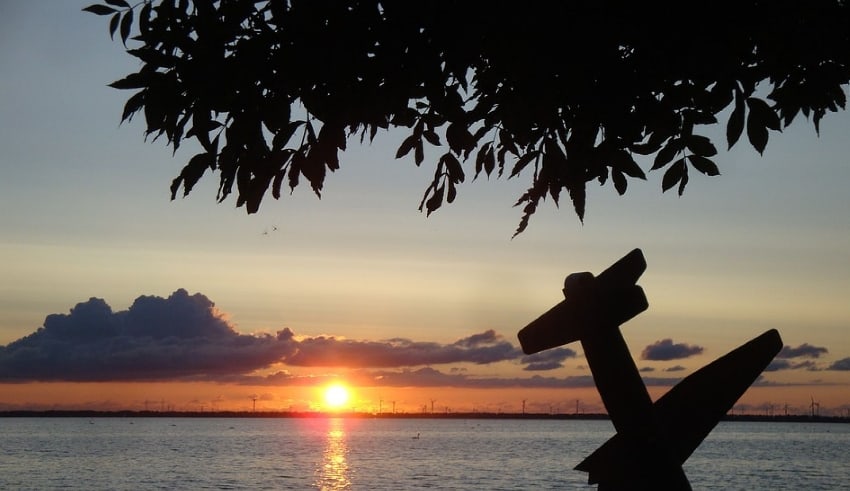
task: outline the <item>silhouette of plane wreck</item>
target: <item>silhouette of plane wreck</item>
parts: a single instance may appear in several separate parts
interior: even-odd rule
[[[524,353],[531,354],[576,341],[580,341],[600,395],[617,433],[574,468],[588,473],[588,484],[599,484],[598,489],[645,489],[690,490],[691,486],[681,467],[685,461],[782,348],[782,341],[777,330],[770,330],[688,376],[653,404],[618,326],[649,308],[643,290],[636,283],[647,267],[641,249],[635,249],[597,276],[588,272],[571,274],[565,279],[564,299],[517,333]]]

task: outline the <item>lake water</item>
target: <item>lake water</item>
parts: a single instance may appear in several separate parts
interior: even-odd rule
[[[410,490],[414,489],[471,490],[594,489],[586,484],[586,474],[571,469],[614,433],[609,421],[479,419],[199,418],[0,418],[0,489],[7,490],[120,490],[175,489]],[[684,469],[695,489],[839,490],[850,487],[850,423],[764,423],[722,422],[687,461]]]

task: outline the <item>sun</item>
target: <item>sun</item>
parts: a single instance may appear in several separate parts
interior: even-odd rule
[[[341,384],[334,384],[327,387],[324,392],[324,399],[327,406],[331,409],[340,409],[344,407],[349,400],[350,394],[348,388]]]

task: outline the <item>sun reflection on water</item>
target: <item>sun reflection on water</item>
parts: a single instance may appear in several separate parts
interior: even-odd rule
[[[348,475],[349,471],[347,460],[348,449],[346,442],[345,420],[341,418],[329,418],[328,427],[322,462],[316,470],[316,488],[325,491],[331,491],[346,490],[351,488],[351,482]]]

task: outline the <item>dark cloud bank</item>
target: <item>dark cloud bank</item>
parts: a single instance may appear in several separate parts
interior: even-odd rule
[[[391,386],[521,387],[593,387],[591,376],[510,378],[480,378],[452,368],[445,374],[430,366],[457,363],[487,364],[508,361],[522,365],[524,370],[538,372],[562,368],[565,361],[578,355],[570,348],[559,348],[524,357],[519,348],[491,329],[447,344],[398,338],[377,341],[344,339],[332,336],[298,337],[287,327],[274,334],[249,335],[238,333],[205,295],[180,289],[168,297],[140,296],[128,310],[114,312],[104,300],[96,298],[78,304],[67,314],[50,314],[35,332],[0,348],[0,382],[15,383],[38,381],[209,381],[244,384],[287,385],[316,382],[315,378],[305,381],[283,370],[270,375],[257,375],[255,371],[268,369],[278,364],[294,367],[342,367],[355,370],[353,374],[362,383]],[[680,358],[701,352],[702,348],[663,340],[644,349],[644,358],[666,360]],[[646,377],[647,385],[671,386],[679,379]],[[850,358],[835,363],[835,370],[850,369]],[[804,344],[796,350],[811,351]]]
[[[764,371],[775,371],[799,369],[814,371],[828,370],[841,371],[850,371],[850,357],[837,360],[830,364],[825,366],[813,360],[819,358],[828,352],[827,348],[815,346],[804,343],[796,347],[784,346],[780,352]]]
[[[191,294],[180,288],[167,298],[148,296],[138,297],[128,310],[115,312],[103,299],[92,298],[73,307],[68,314],[50,314],[35,332],[0,348],[0,382],[55,381],[117,381],[206,380],[233,382],[284,381],[291,377],[284,372],[262,379],[248,374],[280,363],[295,367],[344,367],[358,369],[387,369],[458,363],[488,364],[503,361],[518,361],[530,371],[561,367],[560,361],[576,355],[571,349],[558,349],[533,357],[524,357],[519,349],[491,329],[448,344],[414,341],[402,338],[377,341],[343,339],[331,336],[298,338],[288,327],[273,334],[248,335],[238,333],[207,297],[199,293]],[[400,372],[402,378],[411,372]],[[449,377],[466,377],[456,374]]]

